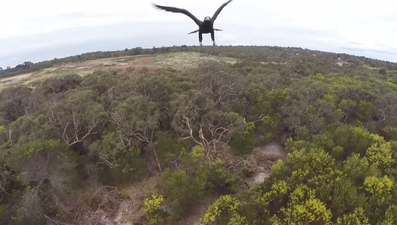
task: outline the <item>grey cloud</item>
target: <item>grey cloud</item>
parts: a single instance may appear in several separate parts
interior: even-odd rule
[[[397,48],[395,47],[391,47],[387,45],[383,44],[378,44],[378,46],[389,49],[390,50],[396,51],[397,53]]]
[[[61,22],[69,26],[67,29],[53,28],[40,33],[36,32],[31,35],[0,39],[0,66],[14,66],[25,61],[35,62],[95,51],[119,50],[141,46],[146,48],[179,45],[198,45],[197,34],[187,35],[190,31],[197,29],[196,25],[188,18],[182,15],[176,15],[149,10],[149,6],[145,6],[145,11],[136,10],[130,14],[126,11],[120,13],[103,11],[98,10],[94,13],[79,11],[64,13],[51,17],[39,16],[28,23],[39,27],[43,21],[51,19],[56,23]],[[317,14],[307,15],[305,11],[290,16],[293,10],[283,14],[283,3],[247,4],[236,1],[234,7],[230,7],[222,13],[214,26],[224,31],[216,33],[217,45],[268,45],[290,47],[299,47],[332,52],[345,52],[351,54],[364,54],[368,57],[377,58],[397,62],[397,49],[388,43],[384,43],[370,49],[365,48],[366,40],[345,37],[342,32],[350,26],[354,29],[354,23],[359,25],[384,19],[389,21],[379,25],[383,29],[394,27],[391,22],[397,20],[393,14],[368,18],[351,13],[346,8],[346,15],[339,15],[335,20],[327,10],[322,17],[316,18]],[[209,10],[192,7],[187,8],[200,18],[207,14],[212,15],[217,5]],[[290,23],[305,17],[301,28]],[[210,35],[204,35],[204,44],[211,44]],[[314,20],[318,19],[322,22],[310,23],[312,15]],[[357,36],[365,37],[365,33],[361,33]],[[90,21],[89,26],[82,21]],[[272,4],[276,4],[278,8],[271,7]],[[390,29],[383,32],[390,31],[390,35],[394,35]],[[323,21],[330,26],[323,25]],[[375,32],[368,29],[368,33]],[[114,22],[109,24],[108,19]],[[187,4],[179,4],[186,7]],[[348,23],[343,23],[346,19]]]
[[[197,36],[192,37],[186,34],[192,29],[192,26],[179,26],[175,29],[172,24],[162,23],[154,25],[143,26],[138,23],[131,22],[102,26],[94,26],[83,28],[78,28],[63,30],[56,32],[49,32],[44,35],[38,35],[30,37],[21,37],[12,39],[2,40],[2,44],[6,42],[7,46],[13,46],[14,50],[11,54],[3,55],[0,54],[0,66],[14,66],[22,62],[27,61],[35,62],[85,53],[86,52],[116,50],[121,50],[127,48],[141,47],[150,48],[154,46],[168,46],[185,44],[188,45],[197,45]],[[166,36],[168,38],[158,38]],[[37,43],[33,45],[29,43]]]
[[[342,49],[355,51],[358,52],[370,52],[384,54],[397,55],[397,51],[390,51],[374,49],[362,48],[345,47],[342,47]]]

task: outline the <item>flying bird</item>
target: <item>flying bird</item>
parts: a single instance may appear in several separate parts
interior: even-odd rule
[[[202,34],[206,34],[210,33],[211,34],[211,38],[213,42],[213,46],[216,46],[215,37],[215,31],[222,31],[222,30],[214,28],[213,26],[215,21],[222,10],[225,6],[229,4],[232,0],[229,0],[220,6],[211,18],[210,16],[206,16],[203,21],[202,21],[198,19],[191,13],[188,10],[180,8],[166,6],[162,6],[152,3],[155,7],[161,10],[162,10],[175,13],[181,13],[186,15],[192,19],[199,27],[199,29],[191,32],[187,34],[192,34],[198,32],[200,46],[202,46],[202,41],[203,39]]]

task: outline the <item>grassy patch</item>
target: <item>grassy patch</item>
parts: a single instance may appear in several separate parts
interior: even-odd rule
[[[0,89],[1,89],[10,84],[28,84],[34,81],[40,80],[56,76],[64,76],[68,74],[77,74],[83,77],[94,72],[96,70],[120,69],[142,67],[171,67],[180,70],[197,67],[202,62],[208,60],[222,61],[228,63],[233,64],[238,61],[234,58],[213,56],[196,52],[175,52],[173,53],[157,54],[153,56],[151,55],[123,56],[125,57],[100,59],[96,60],[90,60],[83,62],[69,64],[65,67],[59,66],[45,69],[29,74],[24,74],[16,76],[10,79],[0,79]]]

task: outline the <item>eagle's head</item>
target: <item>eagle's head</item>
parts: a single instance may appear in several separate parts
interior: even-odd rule
[[[204,21],[210,21],[211,19],[211,17],[207,16],[204,18]]]

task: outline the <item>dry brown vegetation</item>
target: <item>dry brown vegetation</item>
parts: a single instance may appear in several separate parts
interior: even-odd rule
[[[12,77],[0,78],[0,90],[8,86],[22,84],[26,85],[32,82],[53,77],[57,77],[69,74],[76,74],[83,77],[98,70],[105,71],[116,71],[122,69],[126,70],[133,68],[146,68],[153,72],[157,68],[169,67],[170,66],[175,69],[188,69],[197,67],[199,63],[208,60],[221,61],[233,64],[237,62],[237,60],[233,58],[212,56],[195,52],[174,52],[165,54],[145,55],[129,56],[110,58],[99,59],[80,62],[66,63],[62,65],[44,69],[40,71],[13,76]]]
[[[146,195],[154,191],[159,176],[154,176],[147,179],[145,179],[130,186],[119,187],[113,186],[100,186],[92,187],[86,193],[87,198],[83,207],[79,209],[75,219],[72,224],[81,225],[127,225],[148,224],[145,220],[145,214],[143,205],[143,201]]]

